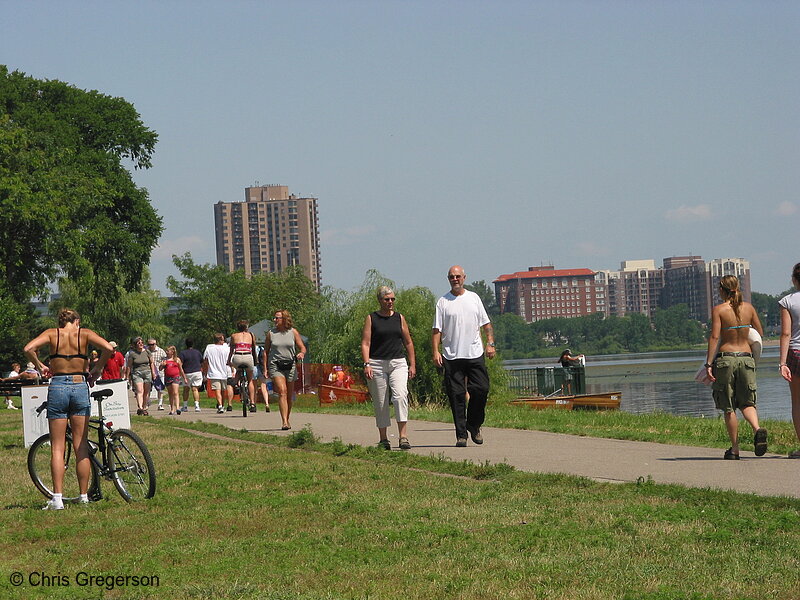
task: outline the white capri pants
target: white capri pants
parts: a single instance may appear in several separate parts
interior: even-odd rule
[[[373,378],[367,381],[375,412],[377,428],[386,428],[390,426],[390,401],[395,407],[395,418],[397,422],[406,422],[408,418],[408,365],[405,358],[383,360],[370,358],[369,363],[372,370]]]

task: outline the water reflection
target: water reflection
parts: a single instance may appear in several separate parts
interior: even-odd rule
[[[705,360],[705,351],[688,351],[599,356],[587,356],[586,382],[588,392],[620,390],[622,394],[621,409],[629,413],[644,414],[659,411],[671,414],[715,418],[720,414],[714,406],[710,388],[694,381],[693,377],[698,368]],[[778,370],[778,346],[765,347],[758,369],[758,410],[760,418],[791,421],[791,402],[788,384],[780,376]],[[554,358],[505,361],[505,365],[511,369],[538,366],[555,366]]]

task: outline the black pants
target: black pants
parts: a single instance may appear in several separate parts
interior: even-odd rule
[[[449,400],[453,416],[457,439],[467,439],[467,431],[474,431],[481,427],[485,419],[485,408],[489,391],[489,379],[485,364],[484,356],[474,359],[467,359],[443,360],[444,372],[445,390]],[[469,400],[468,407],[466,397],[469,392]]]

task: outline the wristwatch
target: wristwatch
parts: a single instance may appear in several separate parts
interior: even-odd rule
[[[364,362],[363,365],[364,368],[368,367],[369,365],[370,367],[369,362]]]
[[[494,347],[496,346],[495,342],[489,342],[488,341],[487,346]]]

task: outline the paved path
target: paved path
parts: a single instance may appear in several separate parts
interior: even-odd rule
[[[732,490],[767,496],[785,496],[800,498],[800,461],[769,453],[759,458],[743,448],[741,461],[722,461],[723,450],[717,449],[604,439],[552,433],[486,427],[482,429],[485,442],[481,447],[469,441],[467,448],[454,448],[454,430],[452,424],[426,421],[410,421],[408,426],[412,452],[424,455],[443,455],[452,459],[496,463],[505,462],[523,471],[574,474],[605,482],[635,482],[641,478],[659,483]],[[367,446],[377,444],[378,436],[373,417],[294,412],[291,421],[295,432],[308,423],[317,437],[324,441],[331,441],[338,436],[343,442]],[[292,431],[281,431],[277,410],[266,414],[260,404],[259,411],[245,418],[236,410],[219,415],[214,410],[206,409],[199,413],[191,412],[169,418],[164,411],[151,410],[150,415],[185,421],[197,420],[222,424],[233,429],[241,429],[278,435],[288,435]],[[393,448],[397,448],[398,439],[394,423],[390,438]]]

